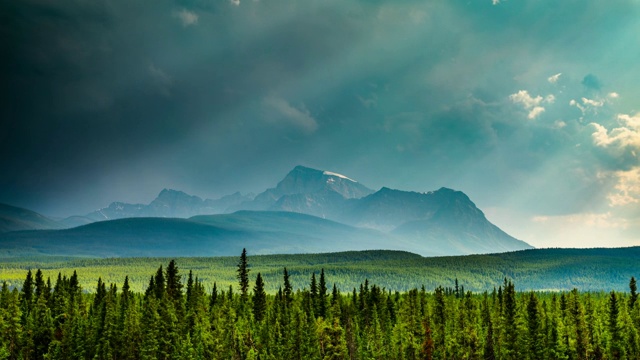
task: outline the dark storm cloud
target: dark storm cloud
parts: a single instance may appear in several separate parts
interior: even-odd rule
[[[300,164],[341,172],[372,187],[388,186],[425,192],[445,185],[467,191],[480,205],[512,207],[528,215],[573,213],[605,207],[615,172],[634,168],[632,147],[621,157],[613,146],[595,145],[593,134],[599,124],[611,139],[619,113],[630,114],[638,94],[636,63],[640,50],[628,44],[637,40],[639,10],[635,1],[502,1],[493,5],[493,1],[290,1],[163,0],[152,3],[96,1],[92,2],[27,0],[0,4],[0,32],[8,51],[0,61],[3,85],[0,113],[0,200],[56,214],[82,213],[113,201],[148,202],[163,188],[171,187],[209,198],[237,191],[260,191],[275,184],[291,167]]]
[[[598,78],[598,77],[592,74],[588,74],[583,78],[582,83],[586,88],[596,90],[600,90],[602,86],[601,82]]]

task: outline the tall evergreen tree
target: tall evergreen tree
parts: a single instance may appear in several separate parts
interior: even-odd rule
[[[157,299],[161,299],[164,297],[165,293],[165,282],[164,273],[162,265],[161,265],[156,272],[156,274],[154,280],[154,294],[156,298]]]
[[[262,277],[259,272],[257,275],[253,292],[254,292],[252,302],[253,300],[253,312],[255,320],[259,322],[263,320],[266,310],[267,306],[266,299],[266,293],[264,287],[264,283]]]
[[[613,359],[624,359],[624,350],[622,342],[623,340],[621,334],[620,328],[618,324],[619,308],[618,299],[616,293],[611,290],[608,305],[608,313],[609,317],[608,322],[608,328],[611,339],[609,350],[610,358]]]
[[[41,296],[46,293],[46,285],[44,280],[43,277],[42,271],[38,268],[35,275],[35,299],[37,302],[37,299]],[[46,296],[45,299],[46,301]]]
[[[285,267],[283,271],[283,275],[284,289],[283,293],[285,306],[287,306],[291,304],[292,300],[292,296],[293,292],[288,273],[286,267]]]
[[[505,288],[503,293],[504,299],[504,308],[503,312],[504,320],[503,332],[504,344],[504,355],[505,359],[511,359],[515,360],[520,359],[518,344],[518,332],[516,319],[517,315],[517,308],[515,288],[512,282],[505,279]]]
[[[26,318],[32,308],[33,300],[33,277],[31,271],[32,270],[28,270],[27,275],[24,282],[22,287],[20,296],[21,300],[21,310],[23,314],[23,319],[27,319]],[[27,321],[23,321],[24,324]]]
[[[528,297],[526,318],[527,320],[528,340],[527,338],[528,346],[528,355],[531,360],[544,359],[543,351],[545,348],[544,340],[542,335],[541,320],[539,310],[538,300],[534,292],[530,292]]]
[[[327,314],[327,286],[325,277],[324,268],[322,268],[320,276],[318,293],[317,306],[316,310],[319,317],[327,318]]]
[[[218,298],[217,284],[214,281],[213,287],[211,293],[209,306],[209,310],[212,311],[217,302]]]
[[[637,289],[636,279],[632,276],[629,283],[630,294],[629,301],[629,308],[633,310],[635,303],[636,303],[638,298]]]
[[[175,260],[171,260],[168,265],[166,271],[166,293],[167,297],[177,305],[181,303],[182,299],[182,284],[177,264],[176,265]]]
[[[314,273],[313,271],[310,284],[310,293],[311,305],[314,310],[314,313],[318,311],[317,307],[318,297],[318,287],[315,275],[315,271]]]
[[[240,294],[241,300],[244,304],[248,299],[249,279],[249,266],[247,260],[247,253],[245,248],[243,248],[237,268],[237,278],[239,282],[240,290]]]

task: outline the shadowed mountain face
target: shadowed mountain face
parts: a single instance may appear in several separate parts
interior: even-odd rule
[[[0,233],[13,231],[42,229],[56,229],[63,228],[64,226],[38,213],[25,209],[4,204],[0,204]]]
[[[389,246],[406,250],[415,248],[414,244],[398,241],[390,235],[367,229],[361,229],[303,214],[282,212],[260,212],[243,211],[232,214],[199,216],[188,219],[166,218],[132,218],[98,222],[67,230],[19,231],[0,234],[0,256],[13,256],[38,254],[107,257],[155,256],[209,256],[234,255],[249,247],[253,254],[299,253],[314,253],[332,251],[379,249]]]
[[[53,244],[79,249],[89,244],[96,248],[104,248],[103,253],[119,256],[170,254],[172,246],[183,256],[233,254],[244,247],[253,247],[253,253],[282,253],[377,249],[407,250],[426,255],[453,255],[504,252],[531,248],[531,246],[508,235],[486,219],[485,215],[464,193],[446,188],[426,193],[410,192],[383,188],[376,192],[344,175],[297,166],[276,185],[253,198],[238,193],[215,200],[206,200],[178,191],[165,189],[149,205],[117,203],[83,217],[73,217],[63,220],[64,225],[83,225],[94,221],[130,218],[122,221],[109,221],[105,224],[92,224],[61,232],[32,232],[2,237],[0,251],[10,245],[33,244],[34,249],[44,249]],[[53,229],[63,225],[53,222],[47,226],[15,228],[20,229]],[[159,254],[152,246],[163,249]],[[119,243],[120,250],[112,248]],[[234,249],[229,254],[225,248]]]

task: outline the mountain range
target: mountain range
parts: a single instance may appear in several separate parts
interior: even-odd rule
[[[253,253],[293,253],[377,249],[409,250],[424,255],[453,255],[512,251],[531,248],[528,244],[512,237],[487,220],[483,213],[464,193],[446,188],[424,193],[395,190],[385,187],[375,191],[346,176],[332,172],[296,166],[277,185],[255,196],[237,193],[214,200],[200,198],[180,191],[165,189],[148,205],[115,202],[106,207],[85,215],[54,221],[31,211],[8,206],[0,207],[0,251],[106,256],[192,256],[233,255],[244,247],[251,248]]]

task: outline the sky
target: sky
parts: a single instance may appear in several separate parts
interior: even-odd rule
[[[0,60],[0,201],[58,217],[87,213],[116,201],[147,204],[164,188],[176,189],[205,198],[215,198],[238,191],[257,193],[274,186],[293,166],[302,165],[344,174],[374,189],[386,187],[424,192],[445,186],[466,192],[491,221],[515,237],[538,247],[640,246],[640,0],[447,0],[185,0],[131,1],[23,0],[0,2],[0,33],[5,49]]]

